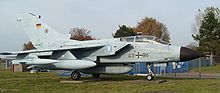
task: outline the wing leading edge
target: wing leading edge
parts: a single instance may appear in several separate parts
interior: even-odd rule
[[[95,45],[91,45],[87,46],[89,45],[85,46],[81,45],[82,46],[74,46],[62,47],[58,48],[46,49],[38,49],[30,50],[15,52],[4,52],[0,53],[0,55],[9,55],[24,54],[32,53],[47,52],[60,51],[65,50],[69,50],[80,49],[91,48],[95,48],[102,47],[105,45],[99,44]]]

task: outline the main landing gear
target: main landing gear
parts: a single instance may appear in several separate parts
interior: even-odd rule
[[[147,80],[150,81],[154,79],[154,75],[150,68],[150,64],[146,64],[147,66],[148,71],[148,75],[146,77]]]
[[[71,78],[74,80],[79,80],[81,77],[81,75],[79,71],[77,70],[73,71],[71,74]],[[96,79],[100,77],[100,74],[92,74],[92,77],[96,78]]]
[[[81,76],[80,72],[76,70],[71,73],[71,78],[74,80],[79,80]]]

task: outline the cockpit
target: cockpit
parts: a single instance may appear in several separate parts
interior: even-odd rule
[[[157,43],[160,44],[158,43],[165,44],[169,44],[169,43],[158,38],[154,36],[142,35],[138,35],[140,36],[136,36],[122,37],[121,36],[120,41],[125,42],[144,42],[153,43]]]

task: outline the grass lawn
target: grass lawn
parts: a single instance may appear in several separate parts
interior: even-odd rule
[[[0,69],[5,67],[3,62],[0,58]]]
[[[61,85],[60,80],[66,80],[70,78],[68,77],[60,77],[55,73],[30,73],[26,72],[14,73],[8,70],[4,69],[0,69],[0,93],[55,93],[187,93],[215,93],[219,92],[220,93],[220,79],[200,79],[202,80],[194,79],[181,79],[159,78],[154,78],[157,80],[167,80],[167,82],[159,84],[157,83],[148,82],[144,82],[142,81],[146,79],[143,77],[132,76],[124,75],[102,75],[100,81],[95,81],[87,82],[79,84],[62,84]],[[90,77],[83,77],[82,80],[92,80],[92,78]]]
[[[214,66],[202,67],[201,70],[202,73],[220,73],[220,65],[218,65]],[[188,72],[199,72],[199,68],[193,68],[195,69],[192,69]]]

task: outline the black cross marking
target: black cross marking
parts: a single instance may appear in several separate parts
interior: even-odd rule
[[[138,52],[137,53],[135,56],[138,56],[136,57],[141,58],[139,57],[144,55],[142,55]]]

